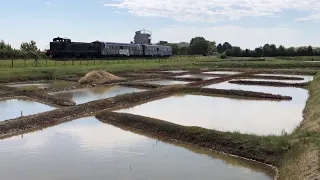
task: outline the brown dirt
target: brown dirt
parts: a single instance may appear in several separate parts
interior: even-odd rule
[[[259,85],[268,86],[285,87],[305,87],[309,85],[310,84],[306,82],[304,83],[293,83],[281,82],[265,81],[258,81],[242,80],[231,80],[233,81],[229,81],[229,83],[237,84],[248,85]]]
[[[124,78],[117,76],[102,70],[95,70],[88,73],[78,81],[82,84],[104,84],[110,82],[121,81],[125,80]]]

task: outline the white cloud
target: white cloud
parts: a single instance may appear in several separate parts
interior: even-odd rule
[[[44,4],[48,5],[52,5],[52,3],[51,2],[47,2]]]
[[[307,17],[297,18],[293,19],[297,21],[301,21],[316,20],[320,20],[320,13],[316,13],[318,14],[312,14],[309,16]]]
[[[215,41],[218,43],[229,42],[233,45],[238,46],[242,48],[253,48],[264,45],[266,43],[272,43],[278,45],[283,45],[287,47],[292,46],[311,45],[315,46],[319,46],[320,38],[309,33],[298,30],[293,29],[289,27],[269,28],[248,28],[237,26],[217,26],[219,27],[198,28],[182,27],[178,27],[158,29],[155,29],[151,32],[153,33],[152,42],[154,43],[160,40],[168,40],[169,42],[173,42],[190,41],[190,39],[196,36],[202,36],[208,40]]]
[[[320,1],[316,0],[303,0],[305,1],[297,0],[231,0],[227,1],[221,0],[149,0],[120,0],[119,2],[109,3],[104,3],[104,6],[109,6],[128,10],[131,14],[141,16],[166,17],[171,17],[179,21],[200,22],[212,22],[228,20],[238,20],[245,17],[259,17],[263,16],[270,17],[277,17],[277,13],[278,13],[284,10],[294,10],[315,12],[320,10]]]

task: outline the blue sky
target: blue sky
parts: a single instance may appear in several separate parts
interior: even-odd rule
[[[253,48],[268,43],[273,43],[277,45],[294,46],[309,45],[320,46],[320,1],[316,0],[233,0],[226,1],[220,0],[107,0],[103,1],[95,0],[1,0],[0,11],[0,38],[18,48],[22,42],[35,40],[41,50],[49,47],[49,43],[55,36],[68,37],[75,41],[81,41],[88,42],[98,40],[120,42],[131,42],[136,30],[145,29],[152,31],[152,42],[155,43],[160,40],[165,40],[172,42],[188,41],[195,36],[202,36],[209,40],[222,43],[226,41],[243,48]]]

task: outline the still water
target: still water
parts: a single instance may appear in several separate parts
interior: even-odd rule
[[[312,81],[314,77],[313,76],[303,75],[295,75],[279,74],[257,74],[255,75],[262,76],[278,76],[293,77],[297,77],[305,79],[303,80],[274,80],[272,81],[286,82],[290,82],[299,83],[308,82]],[[271,81],[272,80],[266,79],[263,80],[267,81]]]
[[[51,81],[47,81],[42,83],[25,83],[11,84],[5,85],[10,87],[25,88],[35,88],[39,89],[52,88],[61,88],[76,84],[79,84],[76,82],[67,81],[59,80],[55,80]]]
[[[170,144],[120,129],[110,125],[102,123],[93,117],[89,117],[76,120],[38,131],[6,139],[0,140],[0,171],[1,179],[8,180],[15,180],[19,179],[28,180],[86,180],[90,179],[95,180],[101,179],[116,180],[145,180],[149,179],[156,180],[192,180],[196,179],[209,180],[213,179],[226,180],[268,180],[272,179],[270,172],[261,165],[246,161],[240,159],[195,148],[190,149],[185,146]]]
[[[170,70],[168,71],[161,71],[164,72],[175,73],[179,73],[188,72],[184,70]]]
[[[145,91],[146,90],[135,88],[127,87],[116,85],[113,85],[109,86],[105,86],[89,88],[79,89],[74,90],[66,91],[51,93],[53,95],[61,97],[76,102],[76,104],[80,104],[95,100],[108,98],[113,97],[120,95],[129,93]]]
[[[167,80],[151,80],[149,81],[143,81],[143,83],[153,84],[160,85],[170,85],[183,84],[187,84],[191,82],[183,81]]]
[[[45,104],[39,103],[35,101],[24,99],[10,99],[6,100],[0,100],[0,121],[16,118],[21,116],[21,110],[24,116],[25,116],[39,113],[52,110],[55,109],[55,108]]]
[[[241,72],[231,71],[210,71],[208,72],[202,72],[205,74],[227,74],[231,75],[234,74],[238,74]]]
[[[214,79],[215,77],[210,76],[206,76],[202,74],[188,74],[186,75],[176,76],[174,77],[181,78],[200,78],[204,80]]]
[[[280,101],[282,102],[272,101],[243,100],[220,97],[211,97],[195,95],[177,95],[136,106],[131,108],[116,111],[156,118],[167,121],[186,126],[195,126],[222,131],[237,131],[241,133],[264,135],[269,135],[271,134],[280,135],[283,129],[284,130],[289,133],[299,124],[302,119],[302,110],[304,107],[303,98],[299,98],[292,101]]]

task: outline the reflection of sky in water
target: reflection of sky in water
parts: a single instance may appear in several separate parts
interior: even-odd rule
[[[0,172],[2,179],[10,180],[23,179],[27,180],[44,179],[48,180],[65,179],[75,179],[79,180],[96,179],[117,179],[121,180],[144,179],[153,179],[158,180],[167,179],[171,180],[184,179],[217,179],[231,180],[235,179],[246,180],[263,180],[272,179],[264,173],[257,171],[254,164],[249,164],[237,159],[229,157],[225,159],[211,158],[208,155],[195,153],[187,149],[152,139],[126,131],[120,129],[110,125],[101,123],[94,118],[89,117],[62,124],[39,131],[23,135],[23,138],[16,136],[8,139],[0,140]],[[239,164],[243,164],[242,168]]]
[[[21,109],[22,111],[24,116],[30,115],[52,110],[55,109],[55,108],[48,105],[29,100],[26,100],[10,99],[8,100],[0,100],[0,121],[16,118],[21,116]]]
[[[277,81],[284,82],[299,83],[312,81],[314,77],[313,76],[303,75],[293,75],[277,74],[257,74],[255,75],[262,76],[278,76],[291,77],[295,77],[304,78],[304,80],[274,80],[264,79],[260,79],[261,82],[261,80],[264,81]]]
[[[7,85],[5,86],[12,87],[24,88],[28,88],[35,87],[41,89],[48,88],[50,85],[47,83],[29,83],[25,84],[13,84]]]
[[[113,97],[124,94],[136,92],[145,91],[146,90],[140,89],[115,85],[111,85],[113,86],[106,86],[89,88],[72,90],[71,91],[67,91],[52,93],[54,95],[75,101],[78,104],[86,103],[86,102]]]
[[[217,77],[204,76],[206,75],[198,74],[186,74],[188,75],[175,76],[178,78],[200,78],[204,80],[207,80],[216,78]]]
[[[287,102],[287,104],[298,104],[303,106],[303,108],[308,97],[308,92],[306,89],[289,87],[275,87],[271,86],[251,85],[247,85],[235,84],[227,82],[223,82],[223,83],[208,85],[210,86],[204,86],[204,88],[226,89],[244,90],[247,91],[261,92],[274,94],[278,94],[292,97],[292,101]]]
[[[143,81],[143,83],[153,84],[160,85],[168,85],[183,84],[187,84],[191,82],[182,81],[166,80],[153,80],[151,81]]]
[[[231,74],[229,75],[234,74],[238,74],[241,72],[231,71],[210,71],[208,72],[202,72],[205,74]]]
[[[291,132],[299,123],[302,119],[302,110],[305,104],[302,102],[303,98],[299,97],[296,101],[280,101],[282,102],[272,101],[240,100],[220,97],[211,97],[191,95],[187,95],[185,96],[175,96],[151,102],[130,108],[116,111],[156,118],[187,126],[197,126],[224,131],[238,131],[242,133],[253,133],[262,135],[273,134],[280,134],[283,129],[287,132]],[[297,93],[298,96],[305,96],[307,95]]]
[[[175,73],[179,73],[188,72],[184,70],[170,70],[168,71],[161,71],[164,72]]]

